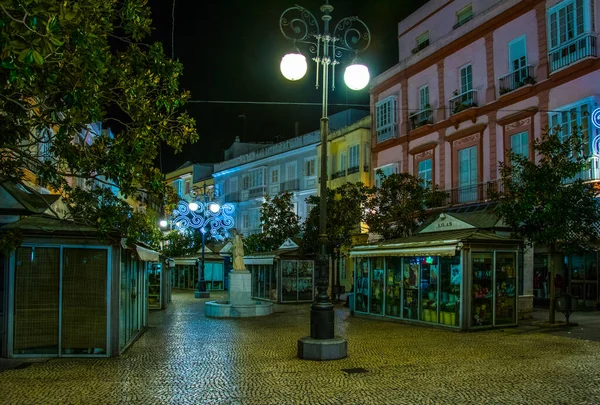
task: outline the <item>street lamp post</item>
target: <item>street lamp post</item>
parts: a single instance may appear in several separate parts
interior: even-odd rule
[[[312,13],[298,5],[288,8],[282,14],[279,21],[282,36],[294,43],[295,51],[283,57],[280,65],[282,73],[288,80],[298,80],[303,77],[307,70],[306,59],[295,46],[299,44],[307,45],[310,53],[314,54],[313,60],[316,65],[316,88],[319,89],[319,63],[322,67],[322,97],[321,138],[319,222],[319,253],[317,259],[318,272],[317,283],[317,295],[311,307],[310,337],[300,339],[298,343],[298,357],[315,360],[327,360],[344,358],[347,354],[347,343],[345,339],[335,336],[333,305],[330,301],[327,292],[329,281],[329,262],[327,252],[326,218],[327,212],[327,142],[329,129],[328,110],[329,68],[332,67],[332,75],[335,79],[335,68],[344,51],[354,55],[353,63],[345,69],[344,79],[349,88],[356,90],[363,89],[369,82],[368,68],[358,62],[357,55],[368,48],[371,38],[369,29],[364,22],[357,17],[346,17],[339,21],[330,33],[330,24],[332,7],[327,0],[321,7],[323,26],[322,32],[318,21]],[[331,89],[335,91],[335,80],[331,81]]]

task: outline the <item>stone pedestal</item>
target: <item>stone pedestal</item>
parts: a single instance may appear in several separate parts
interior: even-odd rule
[[[314,360],[318,361],[333,360],[339,360],[347,357],[347,341],[343,338],[339,337],[335,337],[332,339],[314,339],[308,336],[298,340],[298,358],[306,360]]]
[[[252,305],[255,304],[251,297],[251,273],[247,271],[234,270],[229,273],[229,304],[236,306]]]

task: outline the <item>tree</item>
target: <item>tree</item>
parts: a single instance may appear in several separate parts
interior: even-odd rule
[[[366,205],[367,209],[365,219],[370,231],[379,234],[385,239],[390,239],[410,236],[425,218],[427,207],[433,207],[442,206],[447,198],[447,193],[440,191],[437,185],[425,185],[421,179],[407,173],[393,174],[386,176],[380,169],[377,173],[381,178],[381,186],[371,188],[371,196]]]
[[[59,2],[52,0],[0,0],[0,162],[0,180],[20,181],[28,170],[35,174],[39,184],[63,195],[71,206],[95,200],[103,202],[77,211],[77,218],[91,224],[108,210],[126,220],[127,212],[103,190],[101,186],[117,188],[121,197],[133,196],[140,189],[163,200],[167,192],[164,176],[153,164],[162,142],[179,152],[184,144],[197,139],[195,121],[180,109],[189,98],[189,93],[179,89],[178,80],[182,73],[182,65],[165,57],[161,43],[143,44],[151,30],[150,10],[145,0],[91,0],[84,2]],[[73,192],[73,179],[86,180],[88,197]],[[100,131],[99,121],[113,127],[114,131]],[[143,225],[149,221],[131,221],[130,226]],[[96,222],[101,230],[105,224]]]
[[[271,199],[267,194],[265,201],[262,205],[260,219],[262,228],[262,232],[258,234],[252,235],[244,239],[244,247],[247,252],[258,252],[274,250],[278,248],[288,237],[295,237],[301,232],[300,221],[300,217],[295,213],[292,201],[293,194],[290,192],[285,192],[277,195]]]
[[[163,254],[169,257],[178,257],[191,255],[196,253],[201,249],[202,243],[202,236],[200,232],[192,229],[182,231],[174,230],[169,232],[164,238],[168,243],[163,250]]]
[[[498,200],[496,212],[509,227],[529,244],[537,244],[546,246],[550,252],[549,273],[550,311],[548,320],[553,324],[555,320],[554,311],[555,274],[558,263],[556,253],[580,253],[590,248],[599,236],[597,226],[600,219],[600,208],[592,185],[576,178],[586,164],[586,157],[581,153],[582,145],[580,133],[561,137],[558,129],[547,131],[534,142],[533,148],[539,161],[530,160],[527,156],[509,150],[507,162],[500,162],[503,191],[494,197]]]
[[[349,182],[335,189],[328,189],[327,198],[327,217],[326,228],[328,240],[328,250],[332,251],[334,247],[348,247],[352,246],[352,236],[360,232],[360,224],[364,218],[364,207],[367,200],[368,192],[368,188],[362,183],[349,183]],[[302,241],[302,248],[305,253],[314,253],[318,251],[319,242],[318,238],[319,228],[319,212],[320,196],[310,196],[306,201],[314,206],[309,213],[305,223]]]

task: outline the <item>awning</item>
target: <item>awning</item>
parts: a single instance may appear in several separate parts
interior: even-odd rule
[[[447,239],[441,238],[436,238],[432,240],[422,240],[414,241],[407,238],[405,242],[401,240],[376,244],[357,246],[350,251],[350,257],[395,256],[453,256],[462,249],[463,244],[461,240],[456,238]]]
[[[260,256],[258,257],[244,257],[244,264],[247,265],[272,265],[274,261],[274,256]]]
[[[138,245],[136,245],[136,250],[140,259],[140,260],[148,262],[158,262],[159,260],[159,253],[153,250],[142,247]]]

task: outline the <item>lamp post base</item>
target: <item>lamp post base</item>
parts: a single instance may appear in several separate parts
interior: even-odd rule
[[[308,336],[298,340],[298,352],[297,357],[301,359],[308,360],[322,361],[331,360],[339,360],[347,357],[347,340],[341,337],[335,337],[331,339],[314,339]]]
[[[210,298],[210,292],[206,291],[203,292],[199,291],[196,290],[194,293],[194,297],[199,299],[202,298]]]

